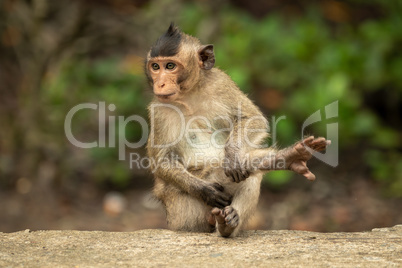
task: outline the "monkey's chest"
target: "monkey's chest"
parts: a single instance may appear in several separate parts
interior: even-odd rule
[[[202,129],[190,129],[184,137],[183,144],[185,148],[183,156],[184,163],[189,167],[194,167],[201,168],[209,166],[215,167],[220,165],[224,157],[224,148],[228,135],[226,132],[212,128],[206,128]]]

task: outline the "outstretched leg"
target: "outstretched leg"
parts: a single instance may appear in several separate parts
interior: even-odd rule
[[[288,169],[293,171],[306,177],[307,179],[312,181],[315,180],[315,174],[311,173],[306,164],[306,163],[312,156],[311,150],[317,151],[321,151],[325,149],[330,143],[330,141],[328,141],[324,138],[318,138],[316,139],[312,136],[303,140],[303,142],[297,142],[294,146],[283,152],[283,156],[289,164]]]
[[[315,138],[311,136],[287,148],[275,152],[264,150],[256,150],[249,153],[249,161],[252,170],[291,170],[306,177],[308,180],[315,180],[315,176],[308,168],[306,163],[312,156],[312,151],[323,151],[331,142],[323,138]]]

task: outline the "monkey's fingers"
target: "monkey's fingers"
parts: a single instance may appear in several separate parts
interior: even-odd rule
[[[223,208],[231,204],[232,196],[224,191],[224,187],[217,183],[212,183],[214,184],[209,184],[201,188],[201,190],[199,194],[201,199],[208,205],[212,207],[216,207]]]
[[[225,191],[224,190],[224,187],[218,183],[213,183],[213,187],[217,190],[221,192]]]
[[[237,171],[239,170],[233,170],[231,173],[232,180],[237,183],[239,183],[241,180],[241,176],[240,172]]]
[[[231,196],[225,193],[216,192],[212,198],[206,202],[208,206],[214,207],[223,208],[231,204]]]
[[[222,208],[223,208],[230,205],[231,203],[232,202],[225,199],[218,198],[217,200],[216,198],[215,204],[217,207]]]
[[[231,177],[230,174],[230,169],[226,167],[224,167],[224,173],[227,177]]]
[[[250,173],[245,169],[240,169],[236,170],[237,175],[237,178],[236,182],[238,183],[245,180],[249,177]]]
[[[231,204],[232,196],[230,194],[223,192],[218,192],[217,194],[216,192],[215,202],[217,207],[223,208],[230,205]]]
[[[242,172],[243,180],[247,179],[250,175],[250,171],[246,169],[242,170]]]
[[[223,186],[218,183],[214,183],[213,185],[214,187],[217,191],[215,194],[215,201],[217,206],[223,208],[230,205],[232,202],[232,197],[230,194],[223,192],[225,191],[225,187],[224,189]]]
[[[234,182],[238,183],[248,178],[249,177],[249,173],[247,170],[243,170],[239,168],[240,169],[234,169],[229,171],[225,171],[225,175],[229,178]]]
[[[228,167],[227,166],[224,170],[225,175],[229,178],[234,182],[238,181],[239,179],[237,175],[236,173],[235,175],[235,170],[232,169]]]

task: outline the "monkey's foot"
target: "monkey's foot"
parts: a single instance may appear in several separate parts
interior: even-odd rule
[[[322,137],[316,138],[313,137],[315,136],[311,136],[309,137],[304,139],[302,143],[315,151],[319,152],[325,150],[327,146],[331,145],[331,141],[326,139]]]
[[[311,150],[318,151],[322,151],[332,142],[321,137],[315,139],[312,135],[311,137],[306,138],[301,142],[296,143],[290,150],[285,150],[282,156],[283,156],[288,164],[289,162],[289,169],[295,172],[304,176],[311,181],[315,180],[315,176],[307,167],[306,163],[312,156]]]
[[[215,215],[216,222],[218,223],[218,230],[220,234],[224,237],[229,237],[233,232],[239,224],[239,216],[237,212],[234,208],[230,206],[227,206],[223,209],[215,208],[211,211],[213,215]]]

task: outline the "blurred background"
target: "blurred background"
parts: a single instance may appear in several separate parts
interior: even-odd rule
[[[402,3],[398,1],[369,1],[227,0],[176,1],[172,0],[0,0],[0,232],[10,232],[27,229],[60,229],[130,231],[147,228],[166,228],[164,211],[151,197],[152,176],[147,169],[130,168],[129,161],[119,161],[117,148],[101,148],[81,149],[74,146],[67,140],[64,130],[64,120],[69,110],[79,103],[114,104],[117,109],[107,112],[107,116],[129,116],[135,114],[146,117],[146,107],[152,96],[143,74],[143,58],[154,41],[174,21],[183,31],[215,45],[216,65],[227,72],[262,110],[268,118],[286,116],[277,126],[276,139],[279,146],[287,146],[299,139],[302,124],[309,115],[335,101],[339,101],[339,117],[331,121],[339,123],[339,166],[332,167],[313,159],[309,165],[318,178],[312,183],[287,171],[270,173],[264,178],[259,208],[248,227],[254,229],[292,229],[322,231],[360,231],[402,223]],[[73,121],[73,133],[77,139],[87,142],[98,140],[99,118],[97,111],[87,109],[77,113]],[[116,131],[133,142],[140,140],[142,132],[140,125],[134,122]],[[316,135],[326,136],[326,122],[318,122],[310,131]],[[145,156],[145,147],[126,151]]]

